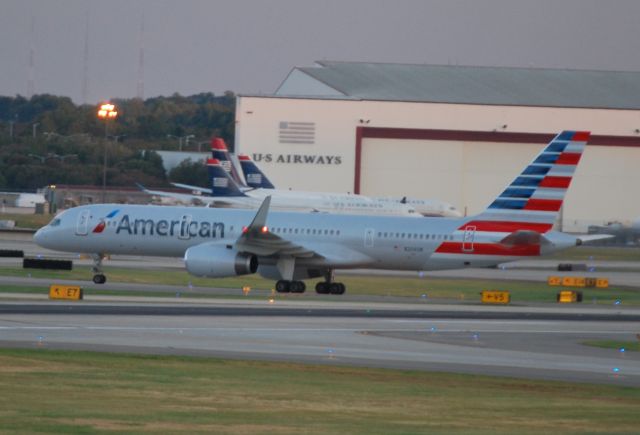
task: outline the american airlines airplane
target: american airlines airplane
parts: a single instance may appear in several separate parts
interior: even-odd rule
[[[444,217],[461,217],[462,215],[454,206],[446,202],[434,199],[422,199],[407,197],[400,198],[390,197],[368,197],[377,202],[391,204],[406,204],[414,209],[423,216]],[[249,156],[241,154],[238,158],[247,185],[252,188],[259,189],[275,189],[274,185],[252,160]]]
[[[304,279],[324,277],[315,287],[318,293],[343,294],[346,286],[333,280],[333,270],[358,268],[400,270],[436,270],[493,266],[505,262],[548,254],[580,244],[586,239],[552,230],[590,132],[564,131],[555,137],[544,149],[484,211],[475,216],[463,218],[415,218],[283,212],[270,211],[270,197],[266,197],[257,212],[248,210],[104,204],[75,207],[63,212],[35,234],[34,239],[39,246],[54,250],[92,254],[94,259],[94,282],[103,283],[106,279],[101,270],[101,259],[108,254],[124,254],[183,257],[186,268],[192,275],[208,277],[226,277],[256,273],[275,280],[278,292],[305,292]]]

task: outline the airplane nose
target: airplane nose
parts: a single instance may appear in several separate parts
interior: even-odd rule
[[[38,245],[41,246],[44,241],[45,237],[44,230],[42,227],[41,229],[37,230],[33,237],[34,242]]]

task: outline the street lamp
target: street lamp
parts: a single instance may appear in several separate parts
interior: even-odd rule
[[[192,134],[183,136],[177,136],[169,134],[166,135],[167,138],[173,138],[178,139],[179,147],[179,151],[182,151],[183,145],[183,139],[185,145],[188,146],[189,142],[189,140],[195,138],[195,135]]]
[[[102,202],[105,203],[106,191],[106,179],[107,157],[108,126],[109,119],[115,120],[118,114],[115,105],[110,103],[103,103],[97,113],[97,117],[104,119],[105,123],[105,140],[104,145],[103,168],[102,191]]]
[[[187,148],[189,144],[189,140],[195,138],[195,135],[191,134],[192,135],[188,135],[184,137],[185,139],[185,145]]]

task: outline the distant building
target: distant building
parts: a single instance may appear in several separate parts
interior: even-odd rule
[[[251,156],[280,188],[324,191],[355,192],[372,195],[406,195],[444,200],[471,214],[481,211],[556,132],[566,129],[592,131],[592,139],[569,192],[563,212],[564,230],[586,231],[588,225],[610,221],[635,219],[640,216],[640,201],[634,200],[635,187],[640,185],[640,78],[639,72],[586,71],[521,68],[412,65],[321,61],[312,67],[294,67],[273,95],[241,95],[237,99],[235,149]]]

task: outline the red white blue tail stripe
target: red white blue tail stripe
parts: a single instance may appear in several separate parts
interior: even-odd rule
[[[237,184],[225,170],[218,159],[211,158],[207,159],[207,164],[209,179],[209,183],[211,190],[211,196],[216,197],[236,197],[245,196]]]
[[[275,189],[275,187],[261,170],[257,166],[250,158],[249,156],[241,154],[238,157],[247,185],[252,188],[256,188]]]
[[[545,148],[488,207],[485,211],[467,221],[453,235],[455,240],[446,242],[438,247],[435,255],[460,254],[488,256],[496,255],[517,257],[535,255],[540,255],[540,243],[518,243],[514,244],[501,242],[512,233],[523,232],[543,234],[551,231],[557,219],[567,191],[590,135],[587,131],[563,131],[552,140]]]
[[[231,179],[239,185],[237,186],[244,186],[244,183],[234,165],[231,159],[230,153],[224,139],[216,137],[212,139],[211,144],[211,151],[213,159],[217,159],[222,167],[226,172],[230,174]]]

